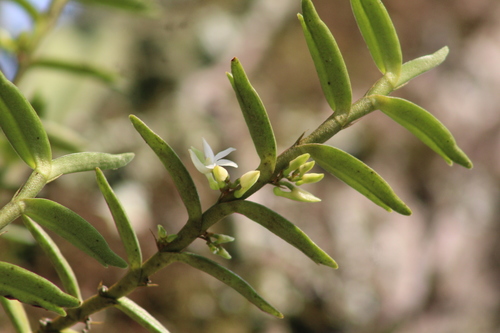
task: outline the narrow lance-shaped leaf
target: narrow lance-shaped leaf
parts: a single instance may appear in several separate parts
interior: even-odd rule
[[[439,50],[432,54],[420,57],[407,62],[402,65],[401,74],[397,83],[395,89],[399,89],[409,81],[414,78],[434,68],[442,63],[446,58],[449,52],[449,48],[445,46]]]
[[[35,223],[27,216],[22,216],[24,224],[40,246],[51,262],[55,269],[59,278],[61,281],[65,291],[69,294],[81,300],[82,298],[76,277],[71,267],[57,245],[54,242],[51,238],[40,226]]]
[[[39,67],[52,69],[59,70],[74,74],[88,76],[96,79],[106,84],[112,84],[117,81],[118,75],[107,70],[102,68],[88,64],[82,63],[77,63],[69,61],[64,60],[52,59],[45,59],[36,59],[30,63],[30,67]]]
[[[276,142],[273,130],[265,108],[259,96],[249,81],[247,76],[241,64],[237,58],[233,58],[231,62],[231,74],[227,73],[228,78],[235,92],[248,128],[256,149],[258,155],[261,161],[258,169],[261,173],[260,177],[265,180],[273,173],[276,163]]]
[[[371,168],[355,157],[339,149],[330,146],[318,144],[307,144],[296,148],[305,153],[309,153],[314,160],[324,169],[332,174],[371,200],[376,204],[389,211],[393,210],[404,215],[410,215],[411,211],[406,205],[395,193],[387,182]]]
[[[24,206],[24,210],[23,214],[29,217],[42,226],[51,230],[67,240],[72,244],[89,255],[94,258],[106,267],[110,265],[122,268],[127,268],[127,263],[110,249],[102,235],[89,223],[79,215],[67,208],[55,202],[45,199],[25,199],[21,201]]]
[[[319,17],[313,5],[311,0],[302,0],[302,6],[303,16],[299,14],[298,17],[302,26],[306,41],[311,55],[315,65],[322,88],[328,103],[337,117],[347,118],[351,107],[352,99],[352,95],[350,81],[346,66],[341,53],[333,36],[328,28],[325,24]],[[341,119],[342,122],[347,119]]]
[[[27,304],[35,306],[39,306],[51,311],[55,312],[62,316],[67,315],[62,307],[77,307],[81,302],[76,298],[63,292],[56,286],[49,281],[36,274],[18,266],[8,263],[0,262],[0,295],[8,298],[15,299]]]
[[[22,304],[16,300],[10,300],[4,297],[0,297],[0,303],[4,309],[4,310],[11,322],[14,328],[16,333],[30,333],[32,332],[28,318],[25,310]]]
[[[145,328],[152,333],[169,333],[169,331],[154,317],[148,312],[130,299],[126,297],[122,297],[117,300],[115,307],[119,309],[136,322]]]
[[[436,118],[430,113],[424,109],[404,99],[375,95],[369,97],[373,104],[384,113],[390,117],[395,121],[407,129],[438,154],[443,157],[448,164],[455,162],[469,169],[473,167],[472,162],[462,150],[458,146],[451,132]]]
[[[29,167],[36,169],[44,174],[50,172],[50,164],[52,159],[52,155],[49,141],[46,133],[38,116],[30,104],[15,85],[12,83],[0,72],[0,125],[8,140],[18,154]]]
[[[316,263],[325,265],[336,269],[338,266],[336,262],[310,239],[302,230],[277,213],[263,206],[253,202],[242,200],[222,203],[213,206],[204,213],[203,225],[202,229],[206,230],[217,222],[234,213],[238,213],[244,215],[267,229],[302,252]]]
[[[142,255],[137,236],[121,204],[110,186],[101,170],[97,167],[96,172],[97,182],[111,212],[127,254],[128,263],[131,269],[137,269],[141,267],[142,261]]]
[[[76,0],[82,3],[92,5],[102,5],[130,12],[134,14],[153,14],[156,8],[154,0]]]
[[[281,313],[266,301],[244,280],[238,275],[213,261],[201,256],[191,253],[182,252],[184,253],[172,253],[176,260],[183,262],[212,276],[224,283],[242,295],[249,301],[263,311],[279,318],[283,318],[283,314]]]
[[[202,213],[200,200],[194,182],[185,166],[172,148],[137,117],[131,115],[130,119],[135,128],[161,161],[171,176],[180,194],[182,200],[187,210],[190,221],[200,222],[201,220]]]
[[[51,181],[64,174],[87,171],[92,171],[98,168],[105,170],[110,169],[116,169],[127,165],[135,156],[133,153],[111,154],[96,152],[83,152],[81,153],[77,153],[65,155],[53,160],[51,173],[49,179]]]
[[[401,71],[402,61],[402,55],[399,40],[395,29],[386,9],[380,0],[351,0],[352,9],[356,19],[359,28],[374,60],[379,70],[388,77],[393,86],[396,86]]]

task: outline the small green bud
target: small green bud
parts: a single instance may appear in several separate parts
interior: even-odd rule
[[[178,236],[177,234],[170,234],[172,235],[168,235],[166,238],[167,243],[169,243],[175,240]]]
[[[167,231],[165,229],[162,225],[157,225],[157,229],[158,235],[160,239],[166,238],[168,235]]]
[[[223,258],[228,260],[232,258],[232,257],[227,250],[223,248],[223,247],[219,245],[218,248],[219,246],[219,250],[217,254],[217,255],[221,256]]]
[[[295,183],[298,187],[299,186],[303,184],[307,184],[314,183],[318,182],[324,178],[324,174],[320,173],[310,173],[302,176],[300,180]]]
[[[309,153],[305,153],[290,161],[289,166],[284,172],[284,175],[288,175],[291,172],[298,169],[302,165],[310,158],[310,154]]]
[[[239,180],[241,188],[240,189],[235,191],[234,194],[235,197],[238,198],[242,197],[252,186],[256,183],[260,176],[260,171],[259,171],[253,170],[255,171],[250,171],[241,176]]]
[[[235,238],[227,235],[221,234],[214,234],[210,236],[211,238],[215,239],[214,244],[220,244],[232,242],[236,239]]]
[[[304,202],[320,202],[321,200],[309,192],[302,189],[294,186],[290,184],[285,185],[292,190],[290,192],[284,191],[279,187],[274,187],[273,191],[276,196],[279,196],[287,198],[292,200]]]

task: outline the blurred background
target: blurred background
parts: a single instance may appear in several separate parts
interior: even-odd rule
[[[136,290],[130,297],[149,311],[174,333],[421,333],[485,333],[500,332],[500,2],[494,0],[418,0],[410,1],[384,0],[401,39],[404,61],[432,53],[447,44],[451,55],[441,66],[414,80],[393,95],[409,99],[431,112],[451,130],[460,146],[474,162],[474,168],[451,167],[416,138],[381,113],[375,111],[327,142],[356,156],[380,173],[414,212],[409,218],[385,211],[329,174],[320,183],[303,187],[322,199],[322,203],[298,203],[273,196],[269,186],[249,198],[273,209],[295,223],[340,264],[338,271],[314,264],[294,248],[242,216],[231,216],[210,230],[235,236],[237,240],[227,248],[234,258],[228,261],[213,256],[201,239],[188,249],[218,261],[250,282],[261,295],[286,315],[282,321],[260,312],[238,294],[210,276],[177,263],[151,277],[158,286]],[[228,157],[241,167],[230,172],[233,179],[258,166],[258,158],[225,72],[230,70],[230,58],[238,56],[267,108],[281,153],[304,132],[312,132],[331,112],[324,98],[296,16],[300,9],[300,0],[162,0],[153,15],[138,15],[105,7],[71,2],[55,29],[42,43],[36,54],[54,58],[94,64],[120,74],[118,85],[110,86],[96,80],[47,69],[31,68],[18,85],[34,104],[52,136],[56,156],[73,151],[134,152],[137,156],[126,168],[106,173],[138,232],[145,259],[157,251],[153,234],[160,223],[170,233],[177,233],[188,216],[166,170],[129,123],[128,114],[136,114],[169,143],[184,160],[197,185],[205,210],[218,198],[191,163],[187,148],[201,148],[203,136],[217,152],[231,146],[238,149]],[[380,76],[357,29],[348,1],[314,0],[315,7],[336,38],[351,76],[354,99],[360,98]],[[65,176],[48,185],[40,195],[62,203],[80,214],[101,231],[117,253],[124,255],[109,213],[95,183],[93,172]],[[52,267],[33,241],[12,224],[10,236],[0,238],[0,260],[19,264],[59,283]],[[125,273],[121,269],[104,268],[63,240],[56,238],[77,274],[85,298],[95,294],[98,284],[111,285]],[[30,172],[13,154],[1,133],[0,144],[4,152],[0,164],[0,204],[5,205]],[[92,332],[147,332],[116,309],[92,315]],[[0,4],[0,26],[15,37],[32,28],[13,3],[2,0]],[[15,71],[15,60],[4,51],[0,58],[2,69],[11,76]],[[53,314],[29,306],[35,328],[39,318]],[[14,332],[4,313],[0,310],[0,332]],[[73,145],[58,144],[57,137],[70,138]]]

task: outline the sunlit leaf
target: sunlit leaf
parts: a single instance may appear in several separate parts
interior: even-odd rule
[[[449,52],[449,47],[444,47],[430,55],[423,56],[407,62],[402,65],[401,74],[397,83],[395,89],[398,89],[404,85],[409,81],[414,78],[434,68],[442,63],[446,58]]]
[[[292,223],[277,213],[266,207],[250,201],[240,200],[236,201],[217,204],[205,212],[204,219],[203,230],[207,229],[214,223],[233,213],[238,213],[245,216],[266,228],[270,231],[302,252],[312,260],[317,263],[325,265],[334,268],[338,268],[337,263],[311,240],[305,233]]]
[[[302,153],[310,153],[312,158],[324,169],[332,174],[383,208],[389,211],[393,210],[404,215],[410,215],[411,211],[406,205],[395,193],[387,182],[371,168],[355,157],[339,149],[330,146],[318,144],[308,144],[297,147]]]
[[[200,200],[194,183],[187,169],[173,149],[161,138],[155,133],[144,123],[138,118],[132,115],[131,114],[130,119],[135,128],[146,142],[156,154],[167,170],[172,178],[180,194],[182,200],[187,209],[190,220],[199,222],[201,219],[202,213]]]
[[[127,268],[127,263],[110,249],[102,235],[89,223],[79,215],[67,208],[55,202],[45,199],[25,199],[21,201],[24,205],[24,210],[23,214],[29,217],[42,226],[56,233],[84,252],[94,258],[104,266],[110,265],[122,268]]]
[[[226,73],[232,85],[235,92],[243,114],[246,123],[258,154],[261,160],[258,169],[261,173],[262,179],[267,179],[274,171],[276,163],[276,142],[273,130],[265,108],[259,96],[249,81],[247,76],[241,64],[237,58],[233,58],[231,62],[231,73]]]
[[[307,44],[315,65],[322,88],[326,98],[330,106],[335,112],[336,116],[344,118],[348,116],[351,106],[352,98],[351,87],[348,72],[341,53],[333,36],[328,28],[318,15],[313,5],[311,0],[302,0],[302,6],[303,16],[299,14],[298,17],[301,23]]]
[[[5,134],[10,143],[18,154],[28,166],[43,173],[48,173],[50,169],[50,164],[52,159],[52,155],[49,140],[40,120],[32,107],[16,86],[13,84],[0,72],[0,126]]]
[[[471,161],[463,151],[458,146],[451,132],[436,118],[430,113],[424,109],[404,99],[378,95],[374,95],[369,98],[375,106],[398,123],[407,129],[433,150],[445,159],[446,162],[451,165],[453,161],[469,169],[474,166]]]
[[[49,179],[51,181],[64,174],[87,171],[92,171],[98,168],[105,170],[110,169],[116,169],[127,165],[135,156],[133,153],[111,154],[96,152],[83,152],[81,153],[77,153],[65,155],[53,160],[51,173]]]
[[[351,0],[352,8],[359,28],[374,60],[380,71],[387,76],[391,83],[395,86],[400,75],[402,63],[402,55],[399,40],[395,29],[386,9],[380,0]]]

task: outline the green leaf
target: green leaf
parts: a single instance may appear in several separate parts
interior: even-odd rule
[[[81,303],[78,299],[63,292],[56,286],[49,281],[36,274],[18,266],[0,261],[0,295],[4,296],[11,299],[16,299],[24,303],[35,306],[39,306],[51,311],[55,312],[62,316],[67,315],[62,307],[76,307]]]
[[[87,171],[92,171],[98,168],[105,170],[110,169],[115,169],[120,168],[128,164],[135,156],[133,153],[113,154],[94,152],[84,152],[80,153],[77,153],[65,155],[53,160],[51,173],[49,179],[51,181],[64,174]]]
[[[319,17],[313,5],[311,0],[302,0],[302,6],[303,16],[299,14],[298,17],[302,26],[305,37],[309,50],[314,62],[323,91],[327,100],[335,115],[343,118],[347,118],[350,111],[352,100],[352,95],[350,81],[346,66],[341,53],[333,36],[328,28],[325,24]]]
[[[131,115],[130,119],[135,128],[146,142],[157,155],[171,176],[180,194],[182,200],[188,212],[189,218],[192,221],[201,221],[202,212],[200,200],[194,183],[187,169],[173,149],[162,139],[137,117]]]
[[[0,297],[0,303],[4,309],[5,312],[9,318],[14,328],[16,333],[30,333],[32,332],[28,318],[25,310],[22,304],[16,300],[10,300],[4,297]]]
[[[395,88],[393,89],[399,89],[409,81],[414,78],[434,68],[442,63],[446,58],[449,52],[449,48],[445,46],[439,50],[434,53],[430,55],[423,56],[407,62],[402,65],[401,74]]]
[[[127,263],[110,249],[102,235],[89,223],[79,215],[67,208],[55,202],[45,199],[37,199],[25,199],[21,202],[24,206],[24,210],[23,214],[29,217],[42,226],[51,230],[67,240],[75,246],[89,255],[106,267],[110,265],[122,268],[127,268]]]
[[[124,10],[136,14],[153,14],[157,8],[155,1],[151,0],[76,0],[82,3],[92,5],[102,5],[117,9]]]
[[[71,267],[57,245],[54,242],[51,238],[40,226],[35,223],[28,217],[22,216],[24,224],[40,246],[49,259],[57,273],[63,285],[65,291],[69,294],[81,300],[82,298],[76,277]]]
[[[101,170],[97,167],[96,172],[97,182],[111,212],[127,254],[128,262],[132,270],[141,268],[142,263],[142,255],[137,236],[121,204],[110,186]]]
[[[8,81],[6,77],[0,72],[0,126],[14,149],[27,165],[36,170],[44,174],[49,172],[52,155],[49,140],[40,120],[30,104],[15,85]]]
[[[169,331],[154,317],[148,312],[130,299],[126,297],[120,297],[117,301],[116,307],[136,322],[145,328],[152,333],[169,333]]]
[[[362,35],[377,66],[382,73],[387,76],[393,86],[396,86],[401,71],[402,61],[402,55],[399,40],[395,29],[386,9],[380,0],[351,0],[352,9]]]
[[[59,70],[74,74],[88,76],[98,80],[106,84],[112,84],[117,81],[118,75],[108,70],[92,65],[84,63],[77,63],[69,61],[64,60],[52,59],[34,59],[30,64],[30,68],[37,67]]]
[[[283,314],[281,313],[266,301],[244,280],[238,275],[213,261],[201,256],[191,253],[184,252],[182,253],[172,253],[172,256],[174,256],[175,260],[183,262],[212,276],[224,283],[242,295],[249,301],[263,311],[279,318],[283,318]]]
[[[231,59],[231,73],[227,73],[228,78],[235,92],[248,128],[258,155],[261,161],[257,170],[260,170],[262,179],[268,179],[274,171],[276,163],[276,142],[273,130],[265,108],[259,96],[249,81],[247,76],[241,64],[237,58]]]
[[[451,132],[437,119],[430,113],[424,109],[408,101],[403,99],[378,95],[374,95],[369,97],[375,107],[379,109],[398,123],[407,129],[438,154],[444,158],[447,163],[451,165],[453,161],[469,169],[473,167],[471,160],[467,156],[458,146]]]
[[[339,149],[330,146],[318,144],[308,144],[297,147],[302,153],[310,153],[312,158],[324,169],[332,174],[371,200],[376,204],[389,211],[393,210],[404,215],[411,215],[411,211],[406,205],[394,192],[387,182],[371,168],[355,157]]]
[[[244,215],[250,219],[261,225],[270,231],[302,252],[316,263],[325,265],[334,269],[338,268],[337,263],[325,252],[312,241],[302,230],[274,211],[262,205],[249,201],[236,201],[231,203],[234,210],[234,212]]]

